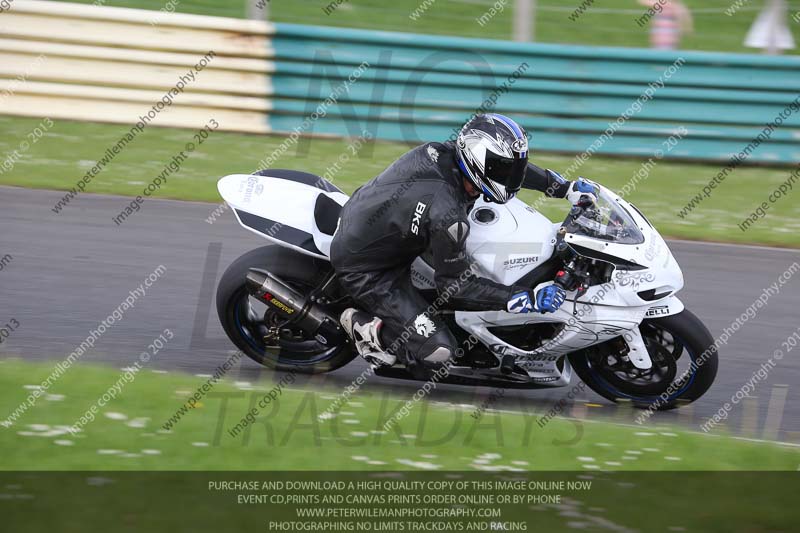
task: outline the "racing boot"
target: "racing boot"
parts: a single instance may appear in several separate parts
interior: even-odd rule
[[[380,332],[382,325],[382,320],[367,313],[353,308],[347,308],[340,317],[340,323],[352,340],[357,351],[373,368],[394,366],[396,360],[396,356],[386,351],[380,341]]]

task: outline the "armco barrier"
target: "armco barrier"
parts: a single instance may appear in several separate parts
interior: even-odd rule
[[[536,150],[581,153],[594,143],[598,153],[647,156],[682,125],[690,132],[666,157],[725,161],[748,144],[783,111],[782,124],[751,153],[748,162],[787,164],[800,159],[800,58],[693,52],[676,52],[521,43],[284,24],[278,24],[272,41],[276,62],[270,123],[274,131],[290,131],[359,64],[366,60],[372,67],[313,126],[313,132],[356,136],[366,128],[377,138],[410,141],[448,138],[489,97],[492,110],[513,116],[533,133],[532,144]],[[611,122],[614,132],[597,143]],[[617,121],[633,105],[629,120]],[[793,101],[797,110],[785,110]],[[523,71],[512,83],[513,73]]]
[[[665,157],[695,160],[726,160],[756,139],[768,123],[778,120],[783,124],[762,138],[746,162],[784,164],[800,161],[800,111],[789,108],[800,96],[800,58],[521,43],[262,22],[31,0],[15,0],[12,9],[0,14],[0,113],[132,124],[210,49],[216,54],[213,60],[153,123],[164,126],[199,127],[213,114],[224,129],[257,133],[292,132],[317,110],[318,120],[308,121],[301,134],[361,136],[365,129],[376,138],[413,142],[449,138],[477,108],[510,114],[530,130],[534,150],[579,153],[590,148],[600,154],[647,157],[683,125],[689,132]],[[364,61],[370,66],[343,92],[338,90]],[[321,114],[318,106],[328,98]]]
[[[153,121],[153,125],[200,128],[213,116],[222,129],[258,133],[269,133],[267,117],[271,93],[269,75],[273,67],[269,38],[275,28],[265,22],[45,1],[15,0],[10,9],[0,14],[0,114],[47,116],[51,118],[134,124],[210,51],[214,53],[207,65]]]

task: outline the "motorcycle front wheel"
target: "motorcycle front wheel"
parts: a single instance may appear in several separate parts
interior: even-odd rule
[[[636,407],[666,410],[697,400],[707,391],[714,381],[718,365],[718,353],[712,336],[701,320],[687,309],[678,314],[665,317],[644,320],[639,327],[653,364],[651,368],[646,370],[637,369],[619,350],[621,338],[568,355],[571,365],[581,379],[594,391],[605,398],[613,401],[628,400]]]

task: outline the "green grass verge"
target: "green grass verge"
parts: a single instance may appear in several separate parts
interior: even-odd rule
[[[324,9],[332,0],[303,1],[287,0],[270,0],[270,21],[350,27],[381,30],[503,39],[512,39],[513,1],[508,0],[504,9],[481,27],[477,20],[496,2],[472,2],[453,0],[437,0],[414,21],[408,16],[423,4],[422,0],[398,0],[388,3],[384,0],[351,0],[341,3],[339,8],[327,15]],[[635,21],[644,14],[645,9],[633,0],[607,0],[590,7],[575,21],[569,19],[582,0],[563,2],[539,0],[535,20],[535,39],[540,42],[608,46],[649,47],[648,26],[639,27]],[[731,17],[724,14],[732,4],[731,0],[684,0],[694,13],[695,31],[684,39],[682,49],[754,53],[743,45],[744,39],[760,8],[761,3],[751,2]],[[183,0],[174,7],[179,12],[235,17],[244,17],[244,1],[218,2],[211,0]],[[163,0],[108,0],[104,5],[158,10],[167,3]],[[790,8],[790,23],[794,29],[798,27],[791,19],[791,14],[800,10],[800,4]],[[84,4],[95,0],[78,0]],[[624,12],[611,12],[607,10],[628,10]]]
[[[475,419],[473,406],[453,406],[436,401],[435,390],[430,400],[412,404],[409,413],[384,434],[384,425],[410,398],[357,393],[331,419],[318,419],[343,392],[285,388],[276,401],[262,408],[250,429],[232,438],[228,432],[275,384],[269,381],[251,384],[221,381],[167,433],[160,428],[208,378],[171,373],[157,374],[145,368],[74,437],[62,429],[71,425],[121,378],[122,370],[80,364],[69,369],[46,393],[9,428],[0,427],[0,470],[443,470],[475,471],[500,468],[523,470],[634,470],[795,470],[800,460],[800,449],[690,433],[675,429],[627,427],[603,422],[586,423],[556,418],[540,428],[533,415],[489,412]],[[31,386],[42,382],[52,370],[53,364],[0,360],[0,403],[4,418],[31,393]]]
[[[103,6],[151,10],[156,11],[163,9],[170,9],[166,4],[170,4],[175,12],[182,13],[241,18],[246,17],[246,5],[245,0],[233,0],[222,2],[218,0],[102,0]],[[55,0],[72,3],[95,4],[98,0]]]
[[[720,170],[713,165],[683,164],[664,161],[658,163],[628,196],[667,237],[800,247],[800,204],[787,197],[772,205],[766,216],[744,233],[736,227],[776,187],[788,178],[791,169],[742,167],[732,174],[684,220],[676,214]],[[10,170],[0,172],[0,184],[49,189],[69,190],[128,128],[123,126],[57,121],[44,137],[23,152]],[[283,136],[262,136],[216,132],[198,148],[158,192],[156,197],[213,202],[221,201],[216,188],[217,179],[227,174],[251,172],[285,140]],[[143,189],[192,138],[191,130],[148,128],[87,185],[87,192],[135,196],[141,194]],[[348,193],[381,171],[410,147],[402,143],[377,142],[360,151],[335,173],[332,180]],[[282,156],[273,166],[325,174],[347,149],[348,139],[303,139]],[[622,189],[642,167],[643,161],[595,156],[581,167],[581,173],[616,190]],[[41,120],[0,116],[0,164]],[[573,157],[534,153],[533,161],[542,166],[562,171],[573,163]],[[541,210],[555,222],[564,218],[566,206],[563,200],[547,200]],[[534,202],[540,193],[526,191],[521,194],[523,201]],[[63,213],[76,208],[67,205]]]

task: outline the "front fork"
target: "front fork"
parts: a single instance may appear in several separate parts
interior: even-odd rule
[[[624,333],[623,337],[628,347],[628,351],[627,356],[635,368],[642,370],[647,370],[652,368],[652,361],[641,334],[638,326]]]

